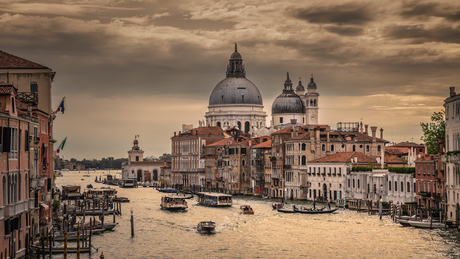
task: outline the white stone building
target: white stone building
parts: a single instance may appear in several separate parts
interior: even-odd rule
[[[450,87],[450,97],[444,101],[445,113],[445,146],[446,152],[450,152],[460,150],[460,94],[456,94],[455,87]],[[444,160],[446,164],[446,185],[447,197],[446,201],[447,207],[447,220],[451,221],[455,221],[460,217],[459,213],[460,205],[460,162],[459,155],[454,155]]]

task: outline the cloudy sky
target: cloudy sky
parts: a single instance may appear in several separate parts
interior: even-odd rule
[[[34,2],[27,0],[0,0],[0,49],[47,66],[57,72],[53,88],[53,103],[56,108],[62,97],[66,96],[66,112],[55,119],[55,138],[59,141],[68,136],[67,144],[62,153],[66,159],[78,158],[126,157],[135,135],[140,135],[140,145],[146,156],[170,153],[170,138],[184,123],[198,125],[198,120],[204,119],[210,94],[216,84],[225,77],[226,66],[236,41],[246,67],[246,76],[257,85],[264,99],[265,110],[270,116],[272,102],[282,90],[287,71],[296,84],[300,76],[305,86],[313,73],[320,95],[320,124],[330,124],[334,129],[338,121],[355,121],[384,128],[384,138],[396,142],[408,140],[420,142],[421,132],[419,123],[428,121],[433,111],[440,111],[451,86],[460,87],[460,1],[395,1],[391,0],[369,1],[249,1],[234,0],[230,1],[202,0],[193,1],[133,0],[46,0]]]

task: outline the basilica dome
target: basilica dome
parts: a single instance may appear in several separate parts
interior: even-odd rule
[[[219,82],[215,87],[211,94],[209,101],[209,105],[233,105],[238,104],[263,105],[262,97],[256,85],[245,77],[245,69],[242,61],[243,61],[241,54],[237,51],[237,47],[235,43],[235,52],[231,56],[227,67],[226,78]]]
[[[294,92],[292,88],[292,83],[289,78],[289,74],[288,72],[286,81],[285,81],[283,93],[276,98],[273,103],[272,108],[272,114],[291,114],[296,113],[303,114],[305,111],[305,107],[302,100],[299,95]]]

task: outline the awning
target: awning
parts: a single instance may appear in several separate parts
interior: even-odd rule
[[[42,203],[40,203],[40,207],[41,206],[46,210],[50,209],[48,208],[50,207],[46,204]]]

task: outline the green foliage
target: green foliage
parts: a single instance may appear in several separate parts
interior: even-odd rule
[[[438,138],[445,138],[445,111],[443,110],[439,112],[434,112],[431,118],[431,122],[427,123],[420,122],[422,129],[424,135],[420,138],[425,142],[427,149],[427,153],[432,154],[439,154],[439,149]]]
[[[60,207],[60,202],[58,200],[54,199],[53,202],[53,208],[55,211],[59,209]]]
[[[365,172],[372,171],[373,167],[369,166],[356,166],[352,167],[351,171],[354,172]]]

